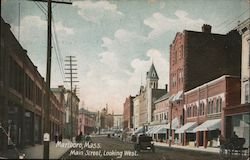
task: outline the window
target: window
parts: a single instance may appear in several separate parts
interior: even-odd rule
[[[222,98],[219,98],[219,112],[223,111],[222,110]]]
[[[245,103],[248,103],[249,99],[249,84],[245,84]]]
[[[193,108],[193,116],[196,117],[197,115],[197,108],[196,104]]]
[[[177,61],[177,52],[175,50],[174,55],[174,62],[176,65]]]
[[[207,114],[210,114],[210,100],[208,103],[207,110]]]
[[[216,113],[220,112],[219,111],[219,99],[217,97],[216,102]]]
[[[210,110],[211,108],[210,114],[213,114],[213,109],[214,105],[213,104],[213,99],[211,102]]]

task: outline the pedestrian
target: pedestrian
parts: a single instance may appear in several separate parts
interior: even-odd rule
[[[57,132],[54,138],[55,139],[55,143],[57,143],[58,139],[58,134]]]
[[[59,137],[59,141],[62,142],[62,134],[60,134]]]

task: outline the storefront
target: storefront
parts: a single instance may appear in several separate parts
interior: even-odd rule
[[[193,129],[197,127],[198,124],[195,122],[189,122],[187,123],[181,127],[176,130],[175,133],[176,134],[180,134],[181,136],[181,141],[184,146],[186,145],[195,146],[195,142],[196,140],[195,136],[195,132],[192,132]]]
[[[249,124],[250,126],[250,104],[242,104],[240,105],[226,108],[225,111],[225,116],[226,124],[225,128],[226,132],[226,138],[230,138],[232,137],[234,133],[240,138],[244,138],[245,140],[244,147],[246,148],[250,148],[249,139],[250,129]]]
[[[196,145],[198,146],[211,147],[217,147],[218,145],[218,138],[220,134],[221,126],[221,119],[214,119],[212,120],[208,120],[203,123],[195,128],[194,128],[192,132],[196,132]]]

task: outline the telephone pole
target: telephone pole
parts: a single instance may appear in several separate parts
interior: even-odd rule
[[[44,113],[44,134],[43,138],[44,144],[43,159],[49,159],[49,150],[50,136],[51,138],[50,131],[50,105],[51,107],[50,100],[50,96],[51,92],[50,89],[51,71],[51,55],[52,45],[51,40],[52,34],[51,30],[52,10],[52,3],[71,4],[73,3],[71,2],[60,1],[46,0],[28,0],[28,1],[47,2],[47,14],[48,18],[47,29],[47,55],[46,82],[46,103]]]
[[[73,127],[75,126],[73,122],[74,121],[73,114],[73,95],[76,96],[76,89],[74,89],[74,94],[73,91],[73,83],[80,82],[75,80],[78,78],[76,77],[77,71],[76,73],[77,67],[76,69],[77,65],[76,63],[77,61],[75,56],[66,56],[65,65],[65,70],[68,72],[65,72],[65,74],[70,76],[64,78],[69,79],[66,81],[64,81],[70,83],[70,133],[71,141],[73,141],[74,131],[75,128]]]

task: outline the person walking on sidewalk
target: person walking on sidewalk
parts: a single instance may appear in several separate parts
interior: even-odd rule
[[[62,142],[62,134],[60,134],[59,137],[59,142]]]
[[[55,143],[57,143],[58,139],[59,135],[58,137],[58,132],[57,132],[54,138],[55,138]]]

